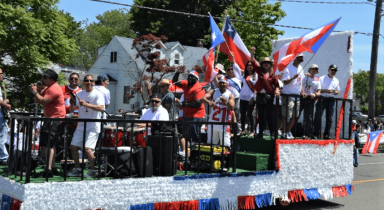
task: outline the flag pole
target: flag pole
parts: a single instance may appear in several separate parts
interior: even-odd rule
[[[217,51],[215,62],[217,63],[219,52],[220,48],[220,44],[219,46],[218,44]],[[225,22],[227,14],[227,10],[225,10],[225,14],[224,21]],[[224,29],[225,25],[224,23],[222,29],[221,33],[223,34]]]

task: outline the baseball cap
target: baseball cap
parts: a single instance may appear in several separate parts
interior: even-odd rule
[[[198,79],[199,79],[199,75],[198,72],[193,70],[193,71],[190,72],[189,75],[193,75],[194,76]]]
[[[156,93],[154,93],[151,97],[151,99],[155,98],[159,98],[161,100],[162,99],[160,94]]]
[[[58,75],[54,70],[50,69],[48,69],[43,75],[48,77],[55,81],[57,81],[58,77]]]
[[[298,54],[300,55],[296,56],[297,57],[304,57],[304,54]]]
[[[99,74],[97,78],[97,81],[104,81],[109,80],[108,76],[105,74]]]
[[[356,120],[352,120],[352,123],[355,124],[357,123]]]
[[[221,76],[218,80],[219,84],[221,82],[227,83],[227,79],[225,77]]]
[[[320,71],[318,70],[319,68],[317,64],[313,64],[309,67],[308,71],[310,69],[316,69],[318,73]]]
[[[338,68],[335,64],[333,64],[329,66],[329,69],[334,70],[336,70],[337,72]]]

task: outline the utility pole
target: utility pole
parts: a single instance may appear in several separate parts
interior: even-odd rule
[[[378,48],[379,44],[380,24],[381,18],[382,4],[382,0],[377,0],[376,3],[376,7],[374,25],[373,34],[372,45],[371,58],[370,71],[369,86],[369,90],[368,111],[368,118],[371,119],[376,116],[375,115],[375,94],[376,78],[377,70]]]

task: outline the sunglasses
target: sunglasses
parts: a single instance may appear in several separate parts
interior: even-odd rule
[[[155,100],[151,100],[152,103],[160,103],[160,101]]]
[[[229,68],[229,69],[226,70],[228,71],[233,71],[233,68]]]
[[[68,79],[74,81],[78,81],[78,78],[77,78],[71,77],[73,78]]]
[[[337,69],[331,69],[331,71],[337,72]]]
[[[249,67],[249,66],[252,67],[252,64],[246,66]]]
[[[84,80],[84,82],[94,82],[94,80]]]

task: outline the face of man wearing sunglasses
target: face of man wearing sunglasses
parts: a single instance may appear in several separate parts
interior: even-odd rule
[[[159,98],[153,97],[150,102],[150,106],[152,110],[152,112],[153,112],[157,111],[161,104],[161,99]]]
[[[79,77],[75,74],[72,74],[69,78],[68,80],[69,84],[69,86],[73,89],[75,89],[80,83]]]
[[[91,92],[93,89],[94,84],[94,80],[93,77],[88,75],[88,76],[85,77],[83,83],[84,88],[85,86],[86,92]]]

